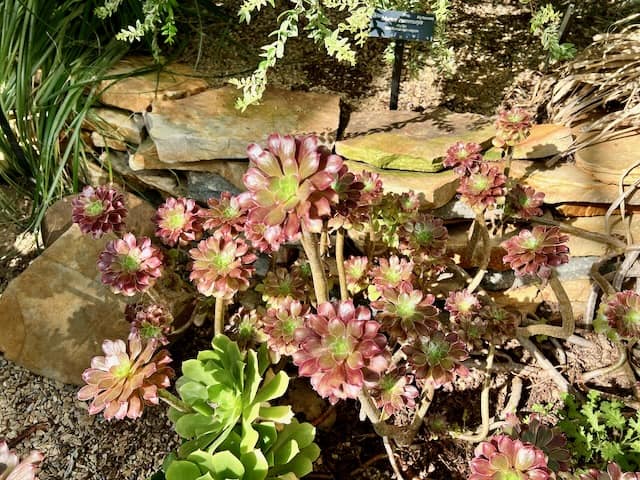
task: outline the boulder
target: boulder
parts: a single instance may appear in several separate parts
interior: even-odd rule
[[[568,244],[571,257],[601,256],[610,250],[607,244],[584,238],[577,235],[570,234]],[[625,221],[630,231],[632,244],[640,242],[640,216],[634,215],[626,216],[624,222],[621,216],[613,214],[610,218],[610,223],[611,233],[622,239],[626,238],[626,234]],[[580,217],[564,220],[566,224],[592,232],[601,233],[605,233],[605,216],[594,216],[590,217]]]
[[[173,101],[160,101],[154,104],[153,111],[145,113],[145,121],[147,129],[157,148],[159,160],[168,164],[218,159],[245,159],[247,146],[252,143],[264,144],[270,133],[292,134],[316,134],[324,139],[324,143],[331,147],[339,124],[340,109],[338,96],[318,93],[290,91],[272,88],[266,91],[259,105],[253,106],[242,112],[235,108],[235,100],[239,92],[233,87],[229,86],[204,92],[186,98]]]
[[[352,172],[359,173],[364,170],[376,173],[380,176],[385,191],[399,193],[406,192],[412,190],[419,193],[423,193],[430,208],[438,208],[448,203],[455,195],[459,180],[457,175],[451,170],[435,173],[414,172],[386,169],[379,169],[365,163],[349,161],[344,162]]]
[[[621,177],[627,170],[637,164],[639,160],[638,153],[640,149],[640,131],[639,133],[595,144],[577,151],[575,157],[576,166],[601,182],[617,186]],[[624,185],[630,185],[640,179],[640,168],[635,168],[624,179]]]
[[[151,104],[161,100],[165,100],[181,98],[201,92],[207,89],[208,85],[206,81],[197,77],[197,73],[190,66],[178,63],[160,67],[154,64],[153,59],[146,57],[128,57],[117,63],[105,76],[121,75],[122,78],[102,80],[97,88],[102,92],[99,98],[101,103],[133,112],[145,112]]]
[[[489,119],[480,115],[468,113],[453,113],[445,109],[438,109],[426,115],[413,112],[356,112],[352,113],[344,134],[344,139],[336,143],[336,152],[349,159],[364,162],[376,167],[403,170],[427,172],[436,172],[443,169],[442,160],[448,148],[457,141],[475,142],[488,146],[494,132],[494,127]]]
[[[100,162],[104,169],[109,164],[113,171],[119,175],[126,181],[137,188],[144,189],[153,189],[159,191],[164,197],[169,196],[177,197],[184,196],[185,192],[185,188],[180,183],[176,176],[165,170],[138,171],[134,171],[130,168],[125,154],[120,152],[112,151],[108,151],[103,153],[100,157]]]
[[[573,144],[573,136],[570,128],[562,125],[550,124],[538,124],[532,126],[531,133],[524,141],[514,147],[513,152],[513,158],[518,159],[536,159],[548,157],[564,152]]]
[[[105,148],[118,151],[125,152],[127,151],[127,144],[120,140],[114,137],[94,131],[90,134],[91,142],[94,147],[101,148]]]

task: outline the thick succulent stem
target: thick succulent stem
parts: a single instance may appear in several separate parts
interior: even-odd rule
[[[553,270],[550,278],[549,283],[559,303],[559,307],[562,318],[562,327],[540,324],[536,324],[517,328],[517,335],[520,337],[530,337],[536,335],[544,335],[562,339],[566,339],[574,334],[575,326],[575,320],[572,309],[570,300],[562,284],[557,277],[557,273]]]
[[[582,378],[582,382],[585,383],[595,378],[600,377],[611,374],[615,372],[624,366],[627,361],[627,348],[622,342],[618,342],[617,344],[619,355],[618,360],[613,364],[606,367],[600,368],[583,373]]]
[[[193,412],[191,406],[166,390],[164,389],[159,389],[157,392],[159,399],[166,403],[166,404],[182,413],[188,413]]]
[[[224,330],[225,299],[218,297],[217,296],[215,300],[214,321],[214,336],[217,336],[223,334]]]
[[[508,181],[510,175],[511,165],[513,157],[513,147],[511,146],[507,146],[505,155],[504,160],[505,165],[504,170],[505,181]]]
[[[490,424],[490,412],[489,399],[491,383],[491,375],[495,353],[495,347],[492,342],[489,347],[489,350],[486,361],[486,367],[485,376],[483,384],[483,388],[481,394],[481,412],[482,424],[480,430],[475,434],[454,434],[455,437],[459,439],[471,442],[481,442],[486,438],[489,432]]]
[[[318,250],[318,245],[310,232],[303,228],[301,242],[310,265],[317,303],[320,304],[328,301],[327,283],[325,278],[324,269],[321,262]]]
[[[346,274],[344,264],[344,247],[345,233],[343,228],[339,228],[336,234],[336,239],[335,252],[338,275],[340,288],[341,300],[348,300],[348,294],[346,278]]]

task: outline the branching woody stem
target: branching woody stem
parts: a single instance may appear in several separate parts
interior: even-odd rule
[[[482,239],[482,257],[479,263],[479,269],[471,281],[468,287],[468,291],[471,293],[479,286],[487,271],[487,269],[490,259],[490,239],[489,232],[484,222],[484,217],[481,215],[477,215],[475,223]]]

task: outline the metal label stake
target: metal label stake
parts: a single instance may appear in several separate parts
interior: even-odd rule
[[[372,18],[369,37],[387,38],[395,40],[394,55],[394,60],[391,84],[390,103],[389,110],[397,110],[400,87],[405,41],[432,41],[436,18],[434,14],[419,14],[401,11],[385,10],[376,10]]]

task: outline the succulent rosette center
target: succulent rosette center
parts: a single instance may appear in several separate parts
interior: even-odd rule
[[[87,203],[84,210],[87,215],[93,217],[99,215],[104,211],[104,207],[102,201],[98,200]]]
[[[322,396],[328,398],[334,405],[339,399],[356,398],[364,384],[365,371],[372,375],[378,375],[387,368],[388,361],[385,349],[387,339],[378,332],[380,325],[377,321],[371,320],[371,311],[366,307],[360,306],[356,308],[351,300],[333,304],[328,302],[318,305],[317,314],[307,314],[305,321],[305,326],[296,330],[295,336],[300,343],[299,350],[293,354],[294,363],[298,366],[300,375],[310,377],[313,388]]]
[[[253,223],[263,223],[269,226],[282,225],[286,239],[294,239],[300,233],[300,225],[304,224],[309,231],[319,232],[322,227],[322,220],[331,214],[331,204],[337,204],[339,197],[332,187],[343,164],[342,158],[332,154],[325,148],[319,145],[317,137],[311,136],[296,138],[274,134],[267,139],[268,148],[264,149],[254,143],[247,148],[247,154],[250,160],[250,167],[244,177],[244,182],[254,204],[249,211],[249,221]]]

